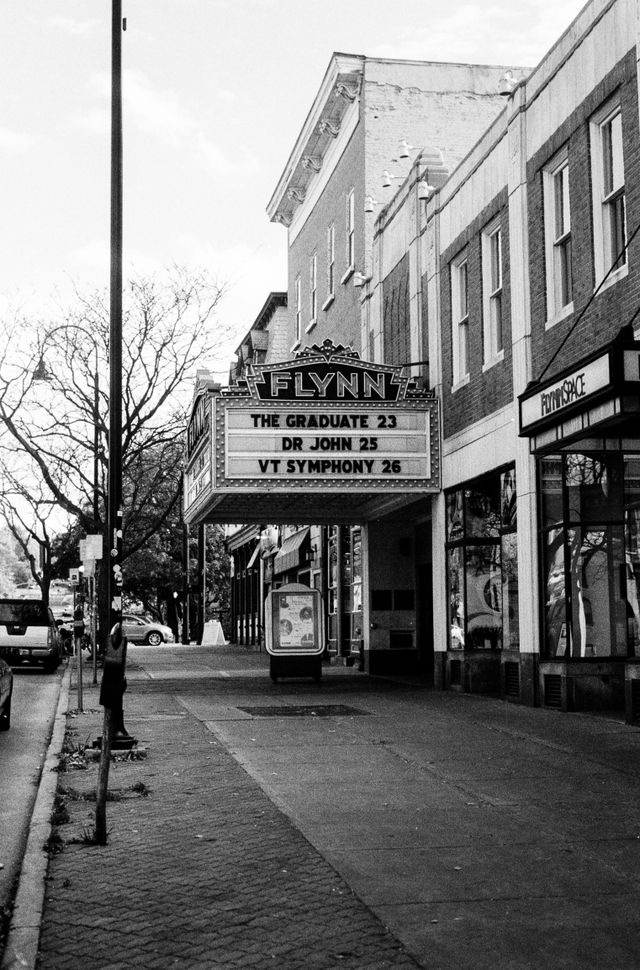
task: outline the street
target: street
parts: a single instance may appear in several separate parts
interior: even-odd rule
[[[44,970],[120,967],[241,967],[318,968],[427,967],[431,970],[534,970],[547,964],[569,970],[636,970],[640,962],[640,814],[640,731],[614,719],[541,710],[468,695],[435,692],[416,682],[367,677],[350,668],[325,668],[321,685],[308,678],[271,683],[265,656],[233,648],[167,646],[130,648],[124,721],[146,752],[144,759],[114,765],[110,784],[119,797],[108,807],[109,845],[101,850],[85,842],[92,811],[85,794],[95,789],[95,768],[59,776],[68,795],[69,822],[56,830],[65,847],[51,857],[38,964]],[[71,736],[81,741],[99,732],[100,720],[93,689],[88,689],[87,713],[70,721]],[[80,910],[84,932],[75,933]]]
[[[0,733],[0,860],[0,913],[4,910],[20,866],[33,805],[50,734],[58,697],[59,685],[65,667],[60,667],[56,673],[45,673],[36,668],[24,668],[14,672],[14,687],[12,708],[12,724],[9,731]]]

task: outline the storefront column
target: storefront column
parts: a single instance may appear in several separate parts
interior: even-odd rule
[[[524,88],[517,88],[509,100],[511,114],[508,126],[509,152],[509,226],[511,285],[511,309],[514,411],[515,426],[519,426],[518,395],[523,392],[532,377],[528,226],[526,159],[526,114],[524,110]],[[536,479],[534,458],[530,455],[528,439],[516,437],[517,540],[520,655],[519,662],[519,701],[531,705],[537,702],[537,669],[540,639],[538,602],[539,592]]]
[[[445,545],[446,539],[446,505],[444,493],[442,492],[433,497],[432,512],[433,600],[434,673],[434,688],[445,689],[446,660],[449,635],[449,605],[447,599],[447,579]]]
[[[442,332],[440,296],[441,291],[440,254],[440,216],[435,194],[426,204],[424,231],[421,238],[420,254],[422,274],[426,281],[427,304],[426,309],[427,320],[422,322],[428,333],[429,384],[442,402],[443,379],[442,368]],[[447,596],[446,523],[446,505],[444,491],[433,496],[432,509],[433,619],[434,667],[434,688],[445,689],[446,660],[449,637],[449,605]]]

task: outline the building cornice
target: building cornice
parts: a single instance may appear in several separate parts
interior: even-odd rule
[[[290,225],[299,206],[304,200],[314,180],[321,174],[324,158],[339,134],[343,118],[360,95],[365,60],[364,56],[335,53],[332,58],[320,88],[267,208],[270,221]]]

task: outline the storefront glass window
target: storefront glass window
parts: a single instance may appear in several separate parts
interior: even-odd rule
[[[562,459],[559,455],[553,457],[541,459],[540,464],[541,488],[541,508],[543,527],[551,527],[563,522],[563,488]]]
[[[462,490],[456,490],[449,493],[446,498],[447,508],[447,541],[455,541],[460,539],[464,536],[463,523],[463,494]]]
[[[566,479],[569,521],[575,523],[612,521],[621,518],[622,500],[622,456],[616,453],[606,456],[602,455],[596,456],[569,453],[566,457]]]
[[[500,494],[500,481],[498,476],[492,476],[480,485],[465,489],[465,531],[467,536],[482,538],[499,535],[501,521]]]
[[[351,531],[350,539],[351,555],[350,561],[351,565],[350,575],[346,582],[351,582],[347,589],[347,612],[351,613],[349,625],[351,641],[359,641],[362,636],[362,554],[361,531],[360,527],[354,527]]]
[[[334,650],[337,637],[337,611],[338,561],[337,542],[338,538],[337,527],[331,527],[328,532],[327,553],[327,600],[328,628],[327,635],[330,642],[331,640]]]
[[[640,515],[640,457],[613,450],[609,452],[575,453],[548,457],[540,461],[545,587],[545,628],[544,655],[551,658],[583,659],[637,655],[640,633],[639,619],[640,565],[638,530]],[[560,509],[566,509],[565,517],[557,516]]]
[[[517,555],[517,533],[509,533],[502,537],[501,551],[502,561],[502,611],[503,633],[503,645],[505,649],[518,650],[519,646],[518,580]]]
[[[624,580],[625,588],[623,592],[626,603],[627,625],[627,639],[630,656],[640,656],[640,507],[627,509],[625,521],[625,559]]]
[[[449,649],[498,650],[504,648],[519,649],[517,538],[517,503],[515,469],[511,467],[470,483],[463,489],[447,493],[447,533],[448,591],[450,607],[449,628]]]
[[[614,563],[622,564],[623,535],[621,528],[604,527],[589,529],[569,529],[568,537],[572,642],[570,656],[583,658],[620,655],[625,656],[627,652],[627,637],[625,603],[622,597],[620,569],[613,569]]]
[[[470,649],[500,649],[502,645],[502,578],[500,564],[500,545],[495,544],[468,546],[466,552],[466,588],[467,624],[466,647]]]
[[[501,474],[501,523],[503,528],[515,528],[517,525],[517,504],[516,481],[515,469],[511,469]]]
[[[569,643],[569,632],[567,628],[565,578],[565,557],[564,534],[562,529],[553,529],[546,534],[546,544],[544,550],[544,584],[545,606],[545,644],[547,657],[565,657]]]
[[[459,546],[448,550],[448,568],[450,615],[450,624],[449,649],[462,649],[465,644],[464,601],[464,576],[463,547]]]

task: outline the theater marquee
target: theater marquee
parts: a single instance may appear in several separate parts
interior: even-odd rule
[[[255,500],[266,495],[317,495],[316,501],[306,501],[307,520],[319,521],[325,499],[354,492],[365,496],[416,495],[439,490],[439,437],[437,400],[431,393],[420,390],[401,368],[364,362],[352,350],[327,343],[302,350],[293,361],[254,367],[239,385],[221,390],[196,404],[189,430],[185,514],[195,505],[200,509],[207,500],[220,504],[228,495],[253,495]],[[201,439],[211,437],[210,449]],[[313,518],[311,506],[318,507]]]

